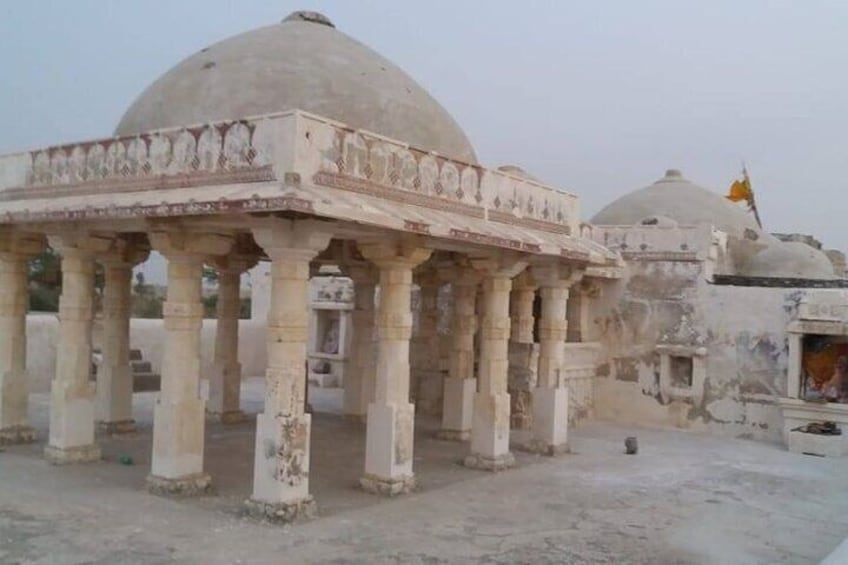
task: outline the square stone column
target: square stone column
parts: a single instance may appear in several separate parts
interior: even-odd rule
[[[376,348],[375,331],[375,292],[379,274],[376,268],[369,264],[345,266],[344,270],[354,283],[354,299],[352,341],[348,366],[343,383],[344,391],[344,414],[351,419],[365,422],[367,418],[368,406],[374,400]]]
[[[438,414],[441,409],[441,397],[436,405],[432,393],[426,394],[433,389],[431,383],[435,380],[438,387],[442,387],[442,375],[440,371],[441,352],[438,329],[440,314],[438,306],[439,292],[444,282],[435,270],[427,265],[422,271],[413,273],[413,280],[419,287],[418,316],[417,325],[414,329],[410,354],[411,386],[411,400],[416,406],[417,413]]]
[[[554,262],[533,266],[533,274],[540,285],[540,293],[542,301],[542,314],[539,326],[540,349],[537,387],[532,394],[533,416],[533,439],[528,447],[532,450],[547,455],[553,455],[569,450],[567,441],[569,393],[563,374],[564,351],[567,332],[567,323],[566,319],[569,288],[581,278],[582,272]]]
[[[36,436],[29,425],[27,416],[28,400],[28,390],[26,364],[26,317],[29,299],[28,290],[29,259],[44,249],[43,237],[0,230],[0,446],[33,442]]]
[[[449,375],[445,378],[444,387],[442,422],[438,437],[442,439],[456,441],[467,441],[471,435],[474,399],[477,385],[474,369],[475,357],[474,338],[477,327],[477,320],[475,308],[478,288],[481,277],[479,273],[471,268],[458,266],[452,269],[443,271],[442,276],[452,284],[454,301],[452,327],[452,337],[450,354]]]
[[[135,430],[135,422],[132,417],[133,382],[129,355],[130,347],[130,322],[132,271],[134,266],[146,260],[149,254],[149,246],[146,240],[134,240],[123,238],[116,238],[110,250],[98,257],[104,269],[103,326],[102,361],[97,368],[96,403],[96,419],[101,430],[110,433],[127,433]]]
[[[365,472],[359,482],[366,491],[381,494],[394,495],[408,492],[414,488],[413,459],[414,424],[414,406],[409,401],[410,372],[409,349],[412,327],[411,298],[412,269],[429,258],[432,251],[426,248],[390,241],[377,243],[363,243],[359,247],[363,255],[379,267],[381,296],[376,318],[376,325],[378,338],[375,399],[368,407]]]
[[[309,277],[311,260],[329,244],[332,235],[331,226],[322,222],[307,220],[273,220],[253,229],[255,239],[271,259],[270,290],[267,336],[267,359],[264,411],[257,416],[253,492],[246,504],[252,513],[277,521],[290,521],[315,513],[315,504],[309,489],[311,414],[305,413],[307,377],[307,339],[309,308]]]
[[[200,364],[200,343],[203,312],[201,293],[203,264],[209,255],[222,255],[228,253],[232,244],[232,238],[225,235],[179,231],[155,232],[150,235],[152,246],[168,260],[168,282],[167,299],[163,306],[165,337],[160,392],[154,408],[153,448],[150,474],[147,480],[148,490],[154,494],[184,496],[203,494],[211,490],[211,478],[204,470],[205,401],[199,396]]]
[[[510,299],[511,334],[510,339],[513,343],[534,344],[534,327],[535,319],[533,309],[537,286],[529,271],[525,270],[513,282]]]
[[[478,261],[476,267],[485,274],[482,284],[483,298],[483,314],[480,333],[480,360],[478,370],[478,391],[475,396],[471,443],[471,453],[465,458],[465,466],[494,471],[508,468],[514,464],[514,458],[509,450],[510,426],[510,397],[507,389],[508,367],[508,346],[510,331],[509,301],[513,278],[526,268],[526,262],[515,258],[502,258]]]
[[[211,419],[226,424],[235,424],[245,421],[247,417],[240,409],[241,366],[238,355],[239,337],[239,322],[241,306],[240,285],[242,273],[252,268],[257,262],[257,257],[237,254],[232,254],[225,257],[215,258],[211,261],[218,273],[217,323],[213,362],[209,379],[209,393],[207,412]]]
[[[92,362],[92,331],[94,288],[95,255],[106,251],[111,247],[112,239],[79,232],[49,237],[50,246],[61,254],[62,290],[59,307],[60,331],[56,363],[56,373],[51,386],[50,401],[50,424],[48,444],[45,449],[45,458],[52,463],[59,464],[96,461],[100,459],[100,449],[95,443],[95,385],[90,381]]]

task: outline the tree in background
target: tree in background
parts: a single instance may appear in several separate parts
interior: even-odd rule
[[[143,272],[140,271],[135,274],[135,284],[133,285],[132,304],[132,316],[138,318],[161,318],[163,301],[161,296],[159,296],[154,285],[147,284]]]
[[[44,312],[58,312],[62,286],[61,258],[52,248],[48,248],[30,261],[29,276],[30,310]],[[100,311],[105,283],[105,274],[101,264],[96,263],[95,269],[94,286],[95,299],[94,303],[95,313]]]
[[[61,294],[61,264],[60,257],[52,249],[48,248],[30,261],[29,273],[30,310],[44,312],[58,312],[59,298]]]

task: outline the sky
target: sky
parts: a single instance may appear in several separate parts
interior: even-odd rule
[[[7,0],[0,3],[0,153],[110,135],[126,108],[147,85],[183,58],[223,38],[278,21],[297,9],[317,10],[327,15],[339,30],[363,42],[403,68],[439,100],[464,129],[485,166],[516,164],[549,184],[580,195],[583,219],[588,219],[610,201],[656,180],[669,168],[680,168],[689,180],[723,194],[746,161],[766,230],[814,234],[828,247],[848,249],[848,174],[848,1],[713,0],[709,2],[659,0],[574,2],[531,0],[525,2],[449,0],[414,2],[366,0],[135,0]],[[159,279],[163,271],[154,267],[153,279]]]

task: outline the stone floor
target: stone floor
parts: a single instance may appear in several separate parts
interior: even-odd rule
[[[253,425],[226,427],[211,424],[207,429],[207,466],[218,487],[217,496],[177,501],[150,496],[142,489],[149,462],[153,393],[137,394],[134,401],[141,432],[126,437],[101,439],[106,460],[99,464],[60,468],[47,465],[40,457],[41,446],[15,447],[0,453],[0,563],[503,563],[817,563],[848,535],[848,491],[845,487],[847,461],[790,454],[779,446],[672,431],[627,428],[605,423],[588,423],[572,433],[573,453],[552,459],[520,454],[518,469],[492,475],[458,466],[466,446],[431,439],[436,421],[419,419],[415,463],[422,491],[393,501],[366,494],[355,488],[363,464],[364,426],[350,424],[333,412],[339,404],[338,391],[313,389],[310,397],[316,412],[313,434],[312,488],[322,516],[310,522],[288,527],[258,522],[243,515],[242,500],[249,495],[252,472]],[[254,413],[261,408],[261,380],[251,378],[245,386],[243,408]],[[32,395],[32,420],[42,433],[46,431],[46,395]],[[635,433],[639,436],[640,452],[635,456],[623,455],[623,437]],[[131,455],[136,463],[128,467],[117,462],[121,455]]]

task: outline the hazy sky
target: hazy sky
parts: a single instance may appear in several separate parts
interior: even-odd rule
[[[579,194],[586,220],[613,198],[652,182],[668,168],[680,168],[689,179],[723,193],[746,159],[765,226],[769,230],[815,233],[828,247],[848,248],[848,39],[848,1],[583,1],[435,1],[135,0],[6,0],[0,3],[0,154],[54,143],[109,135],[125,109],[147,85],[181,59],[220,39],[278,21],[296,9],[315,9],[329,16],[338,28],[391,59],[426,87],[462,125],[485,165],[517,164],[550,184]]]

